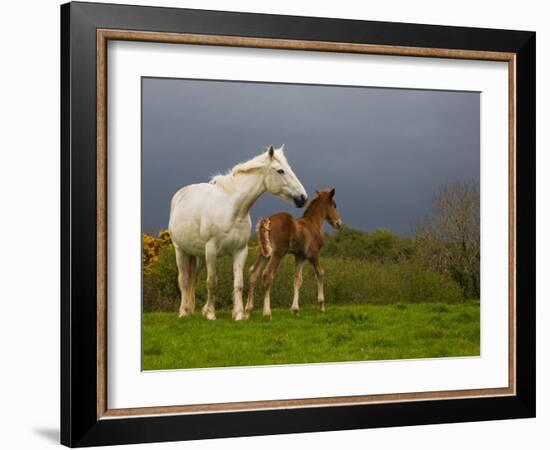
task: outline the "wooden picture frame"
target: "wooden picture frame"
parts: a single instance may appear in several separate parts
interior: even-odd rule
[[[70,446],[84,446],[316,431],[530,417],[535,414],[535,33],[530,32],[252,14],[85,3],[69,3],[61,7],[61,153],[62,190],[61,269],[61,443]],[[106,43],[110,40],[118,40],[333,52],[506,61],[509,68],[509,314],[509,385],[503,388],[244,402],[120,409],[110,409],[107,404],[106,324],[107,224],[106,220],[107,72]]]

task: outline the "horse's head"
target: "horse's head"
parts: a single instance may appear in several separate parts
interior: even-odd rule
[[[303,207],[307,201],[307,194],[303,186],[290,167],[283,152],[284,146],[278,149],[274,149],[271,145],[267,151],[267,169],[265,177],[265,185],[267,190],[273,194],[286,200],[294,202],[295,206],[299,208]]]
[[[321,191],[316,190],[317,198],[324,203],[324,219],[334,228],[341,228],[342,222],[334,199],[335,193],[335,189],[334,188],[330,189],[326,189]]]

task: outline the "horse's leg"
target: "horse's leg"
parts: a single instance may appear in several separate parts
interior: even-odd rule
[[[264,293],[263,316],[271,318],[270,295],[270,289],[277,269],[284,255],[279,255],[274,252],[271,256],[263,274]]]
[[[187,305],[186,308],[189,314],[193,313],[195,309],[195,305],[194,288],[196,276],[196,256],[189,256],[188,269],[188,276],[186,300]]]
[[[249,272],[249,287],[247,301],[245,309],[245,318],[248,319],[253,308],[254,298],[254,293],[255,285],[264,264],[267,259],[259,253],[258,258],[254,264],[250,267]]]
[[[323,312],[325,311],[324,286],[323,287],[324,281],[324,271],[319,262],[319,258],[318,256],[311,259],[315,275],[316,275],[318,292],[317,295],[320,311]]]
[[[243,248],[235,252],[233,256],[234,287],[233,298],[233,307],[232,318],[235,320],[241,320],[244,318],[243,309],[243,288],[244,284],[243,277],[243,270],[248,254],[248,247],[246,244]]]
[[[204,265],[204,259],[197,255],[196,260],[195,271],[193,272],[193,276],[191,288],[190,288],[189,293],[192,303],[193,301],[193,307],[196,303],[197,283],[198,278]]]
[[[302,276],[302,270],[305,260],[302,256],[296,255],[295,258],[295,263],[294,286],[294,293],[293,302],[291,308],[292,312],[297,315],[299,311],[299,291],[301,287],[303,279]]]
[[[199,273],[202,267],[202,258],[198,257],[191,257],[190,260],[191,266],[189,282],[189,287],[187,303],[188,303],[188,308],[190,312],[194,312],[195,308],[196,300],[196,285]]]
[[[217,280],[216,269],[216,261],[217,253],[215,241],[210,241],[206,244],[205,253],[205,260],[207,272],[207,301],[202,310],[203,315],[209,320],[215,320],[214,294]]]
[[[189,279],[190,257],[184,252],[178,248],[179,247],[174,246],[175,250],[176,260],[178,271],[178,286],[180,290],[181,300],[179,310],[179,317],[183,317],[188,315],[191,311],[189,310],[188,305],[187,299],[189,291]]]

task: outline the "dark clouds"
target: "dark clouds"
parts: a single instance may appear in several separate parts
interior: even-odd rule
[[[311,197],[318,188],[335,187],[338,207],[345,223],[364,230],[384,228],[403,234],[411,234],[411,227],[429,212],[433,195],[441,184],[464,179],[479,180],[480,105],[479,93],[257,83],[144,78],[143,83],[143,142],[142,215],[144,231],[154,233],[167,227],[170,197],[183,185],[206,181],[209,177],[257,154],[270,143],[278,147],[284,143],[289,162]],[[264,194],[252,209],[252,220],[285,209],[296,215],[302,213],[291,205],[269,194]]]

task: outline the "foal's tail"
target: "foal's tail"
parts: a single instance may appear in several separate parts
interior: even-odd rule
[[[256,229],[259,246],[260,252],[264,257],[270,257],[273,251],[270,236],[271,226],[269,217],[264,219],[260,219],[257,224]]]

